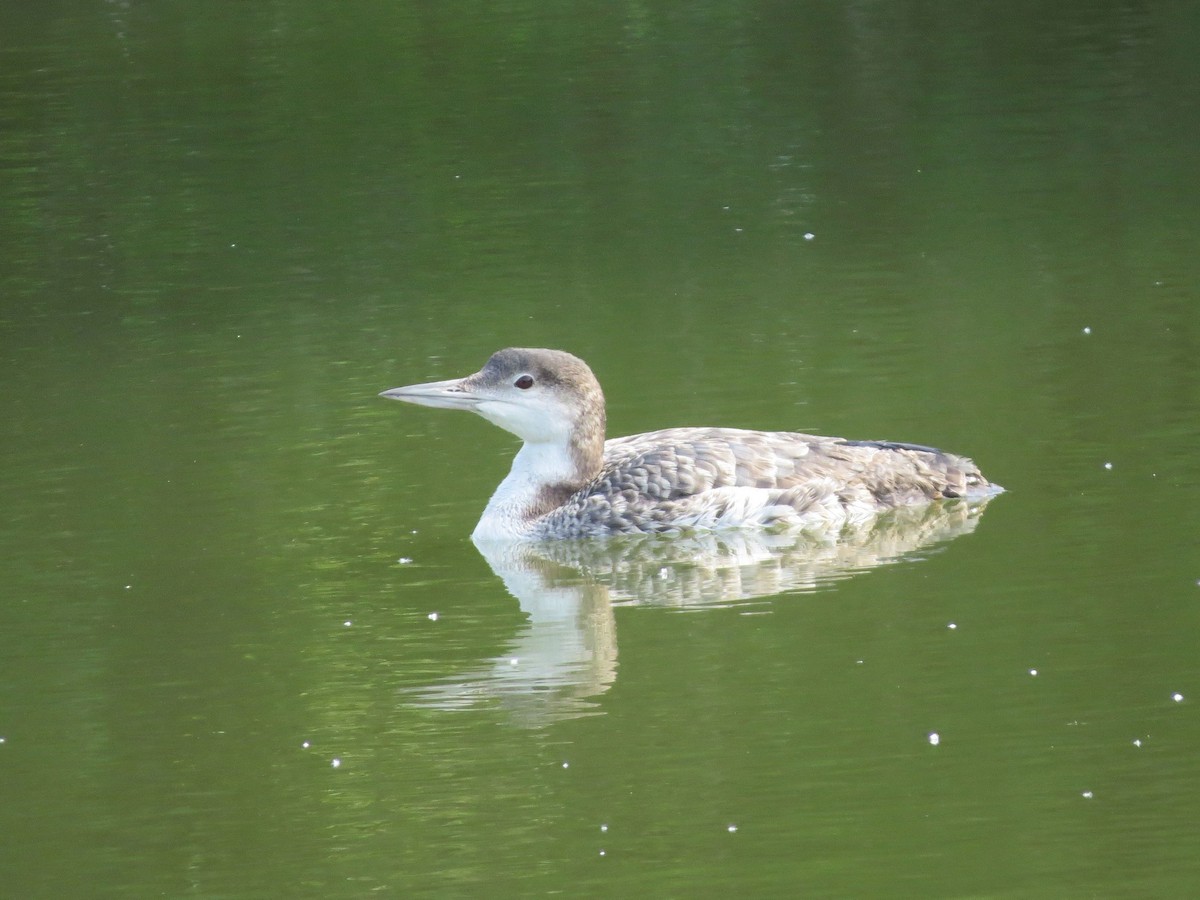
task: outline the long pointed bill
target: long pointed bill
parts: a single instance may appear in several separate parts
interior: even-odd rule
[[[418,384],[394,388],[380,393],[382,397],[429,407],[472,410],[484,399],[464,387],[464,379],[452,379],[443,381]]]

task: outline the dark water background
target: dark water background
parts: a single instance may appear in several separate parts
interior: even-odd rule
[[[539,4],[73,2],[0,9],[0,883],[6,896],[729,896],[1187,896],[1200,892],[1200,305],[1200,6],[1135,2]],[[513,438],[470,416],[400,407],[374,398],[384,387],[468,373],[504,345],[564,347],[589,360],[606,387],[613,435],[680,424],[712,424],[918,441],[971,454],[1008,491],[954,541],[900,540],[813,562],[746,547],[700,564],[622,559],[570,564],[484,559],[466,538],[515,448]]]

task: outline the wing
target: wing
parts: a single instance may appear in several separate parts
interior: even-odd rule
[[[596,482],[596,489],[614,493],[635,491],[653,500],[669,500],[723,487],[782,489],[797,487],[823,478],[852,487],[863,487],[882,500],[893,495],[904,496],[915,490],[928,499],[963,495],[973,487],[987,487],[987,482],[970,460],[920,445],[877,441],[857,441],[788,432],[766,432],[713,428],[704,429],[680,428],[612,440],[606,444],[604,468]]]
[[[927,447],[891,442],[855,441],[795,433],[712,428],[678,428],[607,441],[602,472],[559,512],[582,523],[585,534],[593,523],[602,531],[659,531],[682,527],[817,521],[830,525],[879,513],[883,508],[986,491],[989,485],[970,460]]]

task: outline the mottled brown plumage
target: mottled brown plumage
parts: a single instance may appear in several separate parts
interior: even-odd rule
[[[802,525],[860,519],[896,506],[983,494],[990,486],[971,460],[930,448],[887,442],[867,442],[786,432],[766,432],[716,428],[674,428],[607,441],[601,470],[558,508],[548,514],[542,527],[549,532],[577,536],[592,534],[665,531],[683,527],[712,528],[752,521],[756,524]]]

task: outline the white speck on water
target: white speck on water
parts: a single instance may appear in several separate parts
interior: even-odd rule
[[[340,758],[333,758],[331,761],[331,766],[334,768],[338,768],[341,766],[341,762]]]
[[[598,852],[601,857],[606,856],[606,851],[602,849]]]
[[[0,737],[0,744],[2,744],[6,743],[6,738],[4,737]]]
[[[347,620],[343,622],[345,628],[346,627],[350,627],[352,626],[352,622],[351,620]]]
[[[806,241],[810,241],[815,238],[815,234],[810,232],[806,232],[803,236]]]
[[[562,768],[565,769],[569,768],[569,762],[565,760],[562,764]]]
[[[948,630],[956,630],[957,628],[957,624],[953,622],[949,622],[947,626]]]
[[[310,742],[308,741],[303,741],[301,745],[303,749],[308,749],[310,746]]]
[[[928,736],[928,742],[933,746],[938,746],[940,743],[940,736],[938,732],[931,732]]]
[[[1143,745],[1141,739],[1134,739],[1132,742],[1133,746],[1139,748]]]
[[[1185,698],[1181,693],[1175,692],[1172,696],[1173,701],[1178,703],[1183,701]]]
[[[124,589],[129,590],[130,590],[132,586],[131,584],[128,584],[124,586]]]
[[[1081,796],[1086,799],[1093,799],[1094,795],[1092,791],[1088,790],[1082,792]]]
[[[738,825],[730,823],[727,827],[727,831],[730,833],[736,833],[738,830]]]
[[[427,615],[427,618],[431,621],[437,621],[440,615],[436,612],[432,612]]]
[[[856,665],[861,665],[865,664],[863,659],[859,659],[857,660],[856,661]]]
[[[1106,461],[1103,465],[1103,467],[1107,470],[1112,470],[1113,466],[1112,462],[1108,462]]]
[[[1082,333],[1086,335],[1090,335],[1092,331],[1091,326],[1083,326]]]
[[[608,828],[607,824],[601,824],[600,827],[600,831],[603,832],[607,832]]]
[[[743,228],[741,227],[735,227],[734,229],[735,233],[741,233],[743,232]]]
[[[510,666],[517,666],[519,663],[519,657],[512,657],[509,662]]]
[[[1036,677],[1038,674],[1038,669],[1034,668],[1030,668],[1029,673],[1030,675]]]
[[[411,564],[414,559],[406,557],[401,557],[397,560],[399,564],[404,565]]]

